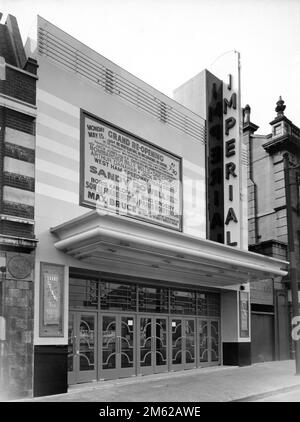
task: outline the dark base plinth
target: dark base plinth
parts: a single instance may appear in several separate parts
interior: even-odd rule
[[[67,392],[68,385],[67,382],[67,360],[68,346],[57,346],[34,346],[34,386],[33,393],[34,397],[48,395],[59,394]]]
[[[251,365],[251,342],[246,342],[244,343],[223,343],[223,365],[244,366]]]

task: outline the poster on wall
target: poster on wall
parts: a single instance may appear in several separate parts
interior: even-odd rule
[[[41,263],[40,294],[40,336],[45,337],[63,337],[63,318],[64,288],[63,290],[64,282],[64,268],[62,265],[58,265],[45,263]]]
[[[240,337],[249,337],[249,293],[247,292],[240,292]]]
[[[182,230],[181,158],[180,158],[106,122],[81,111],[81,171],[80,204],[121,215],[135,218],[176,230]]]

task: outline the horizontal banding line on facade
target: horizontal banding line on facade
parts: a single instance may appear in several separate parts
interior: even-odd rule
[[[60,190],[61,189],[66,191],[73,193],[78,194],[79,190],[79,181],[72,181],[68,180],[63,177],[63,174],[53,175],[41,170],[37,170],[36,173],[36,179],[39,183],[54,187],[55,189],[58,185]]]
[[[74,182],[79,181],[79,169],[76,171],[71,170],[59,165],[56,165],[55,163],[44,160],[37,157],[36,158],[36,169],[42,171],[46,172],[52,175],[56,176],[59,174],[63,175],[64,179],[66,179]]]
[[[68,158],[63,155],[61,155],[59,150],[52,150],[44,149],[42,145],[38,145],[36,149],[36,162],[40,161],[38,160],[43,160],[49,162],[55,163],[55,165],[60,166],[66,170],[70,170],[79,173],[79,162],[69,157]]]
[[[5,137],[4,135],[5,142],[11,143],[17,145],[34,150],[35,148],[35,136],[9,127],[5,127]]]
[[[46,196],[67,202],[78,204],[79,200],[79,193],[76,194],[73,193],[59,188],[55,187],[36,181],[35,193],[41,195]],[[79,192],[79,188],[78,191]]]
[[[79,150],[79,138],[64,134],[63,134],[55,129],[57,128],[45,126],[37,121],[36,128],[36,145],[39,145],[40,141],[40,136],[44,136],[48,138],[48,139],[52,139],[58,142],[63,145],[67,146],[71,148],[75,148]]]
[[[34,164],[14,158],[6,156],[4,158],[4,169],[2,169],[6,172],[18,174],[33,178],[34,178]]]
[[[78,127],[80,118],[79,117],[79,110],[78,112],[78,116],[73,116],[64,112],[65,111],[61,110],[39,100],[37,104],[38,109],[41,113],[45,114],[50,117],[58,120],[65,123],[66,124],[74,127]]]
[[[261,272],[280,275],[286,275],[286,271],[265,266],[265,265],[260,266],[255,263],[244,262],[237,259],[233,256],[233,258],[228,258],[221,255],[212,255],[212,253],[203,252],[198,250],[194,250],[189,248],[176,246],[172,244],[168,243],[135,236],[130,234],[110,229],[106,229],[98,226],[79,234],[76,234],[60,241],[56,242],[55,245],[58,249],[63,250],[67,249],[71,251],[73,245],[79,244],[78,242],[90,240],[91,238],[101,236],[106,236],[109,238],[114,238],[120,242],[121,241],[131,242],[136,245],[147,246],[152,248],[156,247],[167,251],[171,251],[177,254],[189,255],[193,257],[205,259],[207,263],[211,262],[211,265],[215,265],[220,266],[220,263],[232,266],[236,265],[241,267],[246,271],[257,271],[261,276]],[[255,257],[255,261],[257,261],[258,257]],[[245,259],[249,259],[248,255]]]
[[[69,147],[64,145],[59,142],[49,138],[40,135],[38,136],[39,144],[38,148],[40,148],[51,151],[57,151],[58,154],[70,159],[75,160],[73,161],[79,162],[80,159],[79,154],[79,149]],[[74,147],[76,147],[75,144]]]
[[[192,218],[195,213],[197,215],[205,212],[206,208],[202,205],[201,196],[199,199],[199,192],[197,192],[196,195],[192,196],[187,194],[189,193],[185,193],[184,197],[183,206],[185,211],[185,215],[186,217],[191,216]]]
[[[118,95],[128,92],[134,93],[138,89],[141,97],[139,104],[140,106],[146,103],[160,102],[170,109],[180,117],[185,117],[194,124],[203,124],[203,119],[192,111],[186,108],[126,71],[97,53],[97,57],[91,55],[84,52],[82,46],[78,46],[76,50],[58,36],[48,30],[46,35],[42,35],[44,30],[40,30],[39,51],[42,57],[45,56],[46,63],[49,59],[60,66],[83,76],[88,81],[92,81],[95,83],[98,79],[97,87],[103,88],[103,84],[99,85],[99,80],[105,81],[109,73],[113,82],[111,85],[111,94],[116,86]],[[47,41],[43,41],[44,36]]]
[[[80,114],[80,110],[78,107],[74,106],[70,103],[65,101],[58,97],[50,93],[39,88],[37,90],[37,102],[41,101],[63,112],[79,119]]]
[[[205,175],[205,169],[200,167],[199,166],[184,158],[182,163],[183,165],[183,169],[186,170],[190,171],[194,173],[196,173],[202,176],[201,180],[204,179]]]
[[[56,131],[74,138],[79,140],[80,132],[79,127],[76,127],[68,125],[64,123],[41,112],[38,112],[37,119],[37,123],[39,123],[43,125],[51,128],[54,127]]]
[[[3,189],[3,200],[5,201],[24,204],[27,205],[34,206],[34,192],[28,191],[13,187],[8,186],[4,186]]]

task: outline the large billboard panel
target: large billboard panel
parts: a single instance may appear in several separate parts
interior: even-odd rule
[[[181,181],[181,159],[174,155],[134,135],[82,110],[81,115],[81,149],[80,201],[81,205],[135,218],[176,230],[182,230],[182,204]]]

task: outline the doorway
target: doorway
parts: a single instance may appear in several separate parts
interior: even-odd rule
[[[96,364],[97,348],[97,312],[70,312],[69,315],[68,340],[68,383],[71,384],[86,382],[98,379],[97,378]]]
[[[135,351],[136,347],[136,337],[135,333],[136,329],[136,318],[134,315],[118,314],[100,314],[99,347],[99,379],[110,379],[128,377],[135,375],[136,367],[136,355]]]
[[[194,318],[182,318],[172,317],[170,319],[171,325],[170,332],[171,364],[170,366],[171,370],[179,370],[192,368],[196,367],[196,322]]]
[[[162,316],[149,316],[143,315],[138,317],[138,328],[137,332],[138,336],[138,347],[137,351],[138,359],[138,365],[137,372],[142,375],[163,372],[168,372],[168,317]]]

